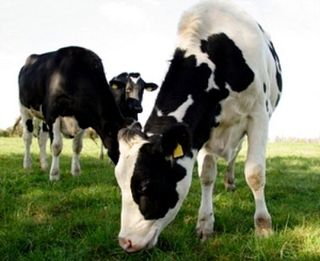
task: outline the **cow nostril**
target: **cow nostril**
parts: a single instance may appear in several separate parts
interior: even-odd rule
[[[130,249],[131,247],[132,249],[132,243],[130,239],[123,238],[119,237],[119,243],[122,248],[126,251]]]

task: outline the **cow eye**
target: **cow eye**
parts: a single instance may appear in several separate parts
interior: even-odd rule
[[[113,90],[117,90],[118,89],[118,85],[114,84],[113,83],[111,87]]]

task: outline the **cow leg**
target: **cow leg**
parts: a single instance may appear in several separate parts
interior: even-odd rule
[[[198,219],[196,229],[197,229],[197,233],[199,237],[202,241],[206,240],[213,232],[214,221],[213,204],[212,196],[217,173],[216,161],[216,157],[212,154],[208,152],[206,148],[202,148],[199,152],[197,159],[198,161],[198,174],[200,178],[202,194],[201,197],[201,202],[198,214]]]
[[[265,175],[265,153],[267,140],[268,126],[268,119],[264,119],[263,116],[259,119],[251,119],[248,128],[248,148],[247,157],[245,165],[245,175],[246,181],[250,188],[253,194],[255,202],[255,208],[256,206],[254,217],[256,235],[262,236],[266,236],[272,233],[272,226],[271,217],[267,209],[265,200],[264,189],[266,180]]]
[[[78,133],[76,135],[73,140],[73,152],[72,163],[71,172],[73,176],[77,176],[80,175],[81,168],[80,167],[80,155],[83,145],[83,140],[84,130],[82,129],[80,129]]]
[[[21,116],[23,127],[23,139],[25,147],[23,165],[24,169],[31,168],[32,162],[30,149],[31,149],[33,130],[34,126],[33,125],[33,118],[31,114],[29,113],[27,108],[21,105],[20,108]]]
[[[235,188],[235,184],[234,179],[235,181],[234,171],[236,156],[229,162],[228,161],[227,170],[224,177],[224,185],[226,190],[229,191],[234,191],[236,187]]]
[[[241,141],[236,150],[234,155],[231,160],[232,161],[229,161],[227,166],[227,170],[224,177],[224,181],[225,189],[228,191],[233,191],[236,189],[235,182],[235,173],[234,175],[235,163],[236,159],[242,147],[242,141]]]
[[[63,144],[61,130],[60,132],[61,124],[61,119],[59,116],[55,121],[53,125],[52,131],[53,139],[51,147],[52,151],[52,160],[50,173],[50,177],[49,177],[51,181],[59,180],[60,178],[59,160],[59,156],[62,150]]]
[[[48,137],[48,128],[47,126],[43,121],[40,127],[40,130],[38,138],[39,147],[40,151],[40,165],[42,170],[46,170],[48,166],[47,161],[47,154],[46,150]]]
[[[100,160],[103,160],[104,158],[104,146],[102,142],[101,141],[100,151],[100,155],[99,156]]]

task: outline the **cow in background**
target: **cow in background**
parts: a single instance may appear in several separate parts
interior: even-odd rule
[[[248,147],[244,171],[246,181],[254,196],[255,206],[254,223],[257,236],[266,236],[272,233],[272,222],[267,207],[264,192],[266,181],[265,155],[270,117],[278,104],[282,91],[282,83],[280,62],[270,38],[264,31],[261,26],[242,10],[230,1],[215,0],[202,2],[184,13],[180,21],[178,32],[178,43],[166,75],[156,100],[153,110],[142,131],[138,123],[119,131],[118,135],[120,152],[120,157],[115,169],[116,178],[121,190],[122,203],[121,216],[121,228],[119,234],[119,244],[126,252],[133,252],[152,247],[156,244],[161,231],[174,219],[188,193],[191,183],[194,164],[197,159],[202,193],[196,228],[200,239],[205,240],[213,233],[214,221],[213,194],[217,171],[217,157],[221,157],[230,162],[235,158],[242,140],[246,135],[248,142]]]
[[[117,136],[118,130],[133,120],[126,120],[122,115],[111,91],[105,75],[101,60],[93,51],[80,47],[65,47],[56,51],[38,55],[34,54],[28,57],[19,74],[19,90],[20,108],[23,125],[23,138],[25,145],[25,151],[23,163],[24,168],[31,168],[31,160],[30,147],[32,142],[33,122],[33,116],[42,119],[39,136],[41,169],[46,169],[46,143],[49,133],[51,133],[52,162],[50,172],[50,180],[56,180],[60,179],[59,156],[62,149],[62,132],[73,138],[73,152],[71,172],[73,176],[80,175],[80,167],[79,158],[82,147],[82,141],[84,129],[91,127],[95,130],[108,150],[108,155],[116,165],[119,155]]]
[[[151,91],[157,90],[158,86],[157,84],[150,82],[145,82],[141,77],[140,73],[130,73],[124,72],[108,81],[112,92],[123,116],[127,118],[132,118],[138,121],[138,114],[143,111],[142,104],[144,90]],[[100,159],[103,159],[104,153],[104,147],[102,143],[100,151]]]

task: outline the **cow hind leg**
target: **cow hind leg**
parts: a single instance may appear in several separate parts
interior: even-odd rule
[[[228,162],[227,166],[227,170],[224,177],[224,185],[226,190],[229,191],[235,191],[236,188],[235,183],[235,164],[237,156],[239,153],[242,147],[242,140],[241,140],[232,159]]]
[[[52,160],[49,178],[52,181],[59,180],[60,178],[60,161],[59,163],[60,158],[60,154],[62,150],[63,146],[63,142],[62,137],[60,130],[61,121],[59,116],[54,123],[53,126],[52,131],[53,139],[51,147],[52,151]]]
[[[34,126],[33,125],[33,119],[32,115],[28,112],[28,109],[21,105],[20,109],[22,122],[23,126],[23,139],[25,147],[23,163],[23,167],[26,169],[31,168],[32,163],[31,154],[31,149],[33,130]]]
[[[217,173],[216,160],[215,156],[207,151],[206,148],[202,148],[199,152],[197,159],[198,161],[198,174],[200,178],[202,194],[201,195],[201,202],[198,214],[197,226],[196,227],[198,237],[203,241],[213,234],[214,220],[213,203],[212,196]]]
[[[224,177],[224,185],[226,190],[229,191],[234,191],[236,187],[235,184],[235,177],[234,173],[235,161],[236,157],[229,162],[228,161],[227,170]]]
[[[71,168],[71,172],[73,176],[77,176],[80,175],[81,170],[80,165],[80,155],[83,145],[83,140],[84,130],[81,129],[76,135],[73,140],[73,154]]]
[[[266,204],[264,192],[265,185],[266,181],[265,172],[265,153],[267,138],[267,133],[268,125],[267,120],[259,123],[252,120],[249,127],[248,134],[248,146],[247,159],[245,165],[245,179],[253,194],[255,202],[255,210],[254,219],[256,235],[261,236],[269,236],[272,232],[272,224],[271,217],[268,211]]]
[[[46,124],[43,121],[40,127],[40,130],[38,138],[39,147],[40,151],[40,166],[42,170],[46,170],[48,166],[47,159],[47,154],[46,150],[48,137],[49,136],[48,132],[48,128]]]

